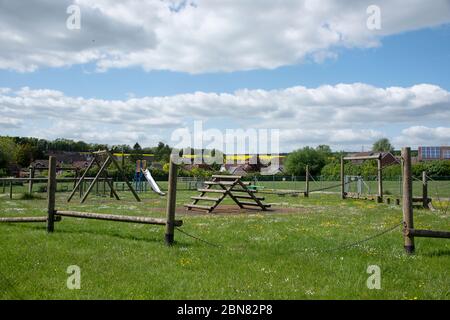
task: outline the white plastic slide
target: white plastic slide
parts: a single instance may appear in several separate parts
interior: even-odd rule
[[[154,192],[162,196],[165,196],[165,193],[161,191],[155,180],[153,178],[149,170],[147,169],[142,171],[147,181],[151,187]]]

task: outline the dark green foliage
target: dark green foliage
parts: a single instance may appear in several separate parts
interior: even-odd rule
[[[390,139],[385,138],[381,138],[383,139],[380,139],[373,144],[372,151],[377,152],[393,152],[394,150],[393,146],[392,145],[389,140]]]
[[[287,173],[292,175],[299,176],[304,176],[306,171],[306,165],[310,165],[309,166],[311,174],[316,175],[320,173],[322,169],[325,165],[327,160],[327,150],[322,146],[316,149],[308,147],[303,148],[295,151],[288,155],[285,162],[285,169]]]

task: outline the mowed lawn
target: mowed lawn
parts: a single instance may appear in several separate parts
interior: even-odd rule
[[[335,249],[371,236],[400,223],[402,219],[401,207],[359,200],[339,201],[338,196],[313,194],[310,198],[270,195],[266,196],[266,202],[274,204],[274,212],[230,215],[178,215],[184,222],[183,230],[218,246],[213,246],[176,231],[174,247],[164,246],[164,227],[67,218],[56,224],[54,234],[46,234],[45,224],[0,224],[0,299],[384,299],[450,299],[450,240],[416,238],[417,254],[409,256],[404,253],[401,228],[354,247]],[[142,194],[143,201],[137,204],[128,193],[120,192],[122,200],[118,201],[106,197],[90,196],[85,205],[80,205],[78,196],[69,205],[66,201],[68,193],[59,192],[57,196],[57,208],[102,213],[163,217],[166,199],[151,193]],[[12,201],[7,194],[0,194],[0,216],[32,216],[45,215],[46,202],[44,194],[39,194],[43,199],[20,200],[17,193]],[[415,228],[450,230],[450,213],[428,211],[415,209]],[[69,290],[66,285],[67,269],[71,264],[81,267],[81,290]],[[381,290],[369,290],[366,284],[369,265],[378,265],[381,270]],[[179,191],[177,201],[179,206],[189,202],[189,197],[197,192]]]

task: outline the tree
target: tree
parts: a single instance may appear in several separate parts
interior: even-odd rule
[[[37,153],[37,149],[29,144],[26,144],[18,146],[16,154],[16,161],[19,166],[24,167],[28,167],[35,158]]]
[[[130,159],[132,162],[136,162],[138,160],[142,160],[143,158],[143,154],[141,146],[136,142],[134,146],[131,154]]]
[[[155,160],[158,161],[169,162],[171,153],[172,151],[170,147],[162,142],[159,142],[154,152],[155,156]]]
[[[377,152],[393,152],[394,150],[394,149],[389,140],[390,139],[384,138],[378,140],[373,144],[372,151]]]
[[[285,162],[285,168],[287,173],[298,176],[305,175],[306,169],[306,165],[309,165],[311,175],[312,174],[319,174],[326,162],[326,155],[322,152],[315,149],[309,147],[305,147],[305,148],[297,150],[288,155]]]
[[[14,163],[16,158],[17,146],[13,139],[9,137],[0,137],[0,167],[3,168],[7,168],[9,165]]]
[[[327,156],[332,154],[332,150],[331,150],[330,146],[326,145],[320,145],[316,147],[316,150],[323,153],[327,155]]]

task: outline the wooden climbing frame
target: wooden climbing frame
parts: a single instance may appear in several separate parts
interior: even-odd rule
[[[117,200],[121,200],[114,188],[112,180],[110,181],[106,170],[111,163],[116,167],[122,179],[127,185],[129,189],[135,197],[136,201],[140,202],[140,198],[128,180],[123,170],[119,165],[113,155],[107,150],[92,152],[92,159],[88,166],[72,191],[67,200],[69,202],[80,187],[85,179],[88,172],[95,163],[100,169],[94,179],[90,184],[87,190],[82,197],[80,202],[84,203],[95,184],[97,183],[101,175],[103,175],[110,188],[111,192],[111,196],[114,196]],[[101,156],[106,157],[102,164],[102,162]]]
[[[221,175],[213,175],[211,181],[205,182],[205,188],[199,189],[200,195],[198,196],[190,197],[194,200],[192,204],[184,205],[189,210],[205,211],[211,213],[228,195],[240,208],[251,207],[258,207],[265,211],[271,206],[263,203],[262,202],[265,198],[256,196],[253,191],[249,190],[247,186],[251,183],[241,181],[242,176]],[[200,201],[214,203],[211,205],[199,205]],[[217,195],[219,197],[211,197],[205,196],[209,193]]]

